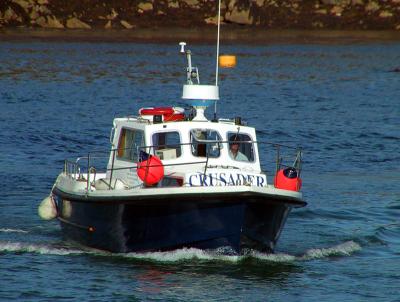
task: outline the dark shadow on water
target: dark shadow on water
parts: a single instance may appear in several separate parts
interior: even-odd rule
[[[400,67],[397,67],[391,70],[389,70],[389,72],[400,73]]]

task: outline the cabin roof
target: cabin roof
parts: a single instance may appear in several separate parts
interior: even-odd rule
[[[246,125],[240,124],[235,124],[234,120],[226,119],[220,119],[216,122],[210,121],[193,121],[188,120],[182,121],[165,122],[155,123],[153,121],[139,117],[127,116],[129,117],[117,118],[114,119],[114,126],[118,126],[149,131],[153,130],[166,129],[193,129],[204,128],[218,130],[222,132],[231,131],[238,131],[238,127],[240,132],[246,132],[251,133],[255,132],[255,128]]]

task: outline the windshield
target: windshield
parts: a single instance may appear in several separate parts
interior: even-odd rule
[[[206,157],[208,154],[208,157],[216,158],[220,156],[220,150],[222,149],[221,138],[220,134],[216,130],[206,129],[193,129],[190,133],[192,154],[197,157]]]
[[[250,162],[254,162],[254,150],[252,141],[249,135],[241,133],[228,132],[229,150],[229,154],[231,158],[237,161]]]

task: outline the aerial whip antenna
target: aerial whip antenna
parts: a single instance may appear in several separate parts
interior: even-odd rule
[[[218,10],[217,27],[217,41],[216,58],[216,74],[215,85],[218,86],[218,76],[219,70],[218,66],[219,54],[220,33],[220,22],[221,4],[221,0],[219,0],[218,3]]]
[[[218,82],[219,66],[219,52],[220,34],[220,24],[221,6],[221,0],[218,0],[218,9],[217,28],[217,40],[216,59],[216,72],[215,85],[218,86]],[[215,100],[214,107],[214,120],[217,120],[216,116],[217,108],[217,103]]]

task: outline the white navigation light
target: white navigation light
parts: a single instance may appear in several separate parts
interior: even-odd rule
[[[185,53],[185,49],[184,49],[186,45],[186,42],[180,42],[179,45],[181,46],[180,53]]]

